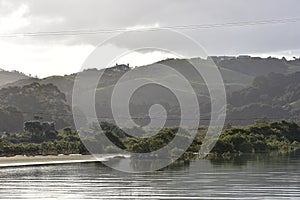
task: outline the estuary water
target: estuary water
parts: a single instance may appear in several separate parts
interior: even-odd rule
[[[228,159],[200,160],[193,161],[189,163],[178,163],[163,170],[149,173],[130,174],[118,172],[105,166],[100,163],[81,163],[57,165],[39,166],[32,166],[12,168],[4,168],[0,169],[0,198],[3,199],[273,199],[300,199],[300,152],[299,150],[287,155],[247,155],[235,157]]]

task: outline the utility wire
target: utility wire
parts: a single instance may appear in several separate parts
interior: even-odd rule
[[[140,32],[149,31],[158,31],[163,29],[186,30],[208,29],[213,28],[232,27],[255,26],[259,25],[282,24],[295,23],[300,22],[300,18],[289,18],[285,19],[274,19],[268,20],[252,21],[230,22],[226,23],[210,24],[196,24],[186,25],[168,26],[148,28],[141,28],[137,29],[131,28],[127,28],[105,29],[98,29],[90,30],[92,29],[82,30],[68,30],[52,31],[30,32],[18,33],[14,33],[0,34],[0,37],[4,38],[15,37],[25,37],[48,36],[77,36],[84,35],[105,34],[109,34],[125,32],[130,31],[136,31]]]
[[[280,24],[295,23],[300,22],[300,18],[289,18],[287,19],[276,19],[268,20],[252,21],[234,22],[214,24],[198,24],[186,25],[168,26],[151,28],[131,29],[127,28],[109,29],[82,30],[72,30],[52,31],[34,32],[18,33],[0,34],[0,37],[4,38],[7,37],[25,37],[46,36],[70,36],[83,35],[104,34],[108,34],[125,32],[130,31],[137,31],[141,32],[146,31],[158,31],[163,29],[186,30],[208,29],[213,28],[231,27],[254,26],[261,25]],[[66,116],[89,117],[89,116],[66,114],[58,114],[39,112],[34,112],[16,111],[16,113],[29,114],[38,114],[51,115]],[[144,117],[118,117],[116,118],[131,119],[149,119]],[[226,119],[229,120],[253,120],[258,118],[237,118],[235,119]],[[196,120],[194,119],[169,118],[166,120]],[[109,117],[97,117],[97,119],[113,119],[115,118]],[[270,119],[283,119],[277,117],[267,118]],[[300,118],[295,117],[294,117],[288,119],[298,119]],[[210,118],[202,119],[199,120],[210,120]],[[161,118],[153,118],[156,119],[163,119]]]

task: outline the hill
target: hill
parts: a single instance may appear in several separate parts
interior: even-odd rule
[[[22,86],[36,82],[42,84],[46,84],[50,83],[56,85],[59,89],[61,91],[66,94],[67,102],[71,103],[73,86],[75,77],[78,75],[89,80],[89,76],[97,76],[104,71],[105,71],[99,83],[98,88],[99,93],[107,94],[122,75],[129,71],[135,71],[134,75],[129,78],[134,79],[144,77],[149,78],[149,77],[158,81],[163,80],[175,81],[178,75],[167,73],[162,73],[162,71],[154,71],[153,68],[158,65],[165,65],[177,70],[186,75],[191,82],[195,90],[202,95],[207,95],[206,85],[201,77],[195,76],[195,72],[190,65],[190,62],[200,61],[202,65],[207,65],[211,64],[206,59],[194,58],[192,59],[169,59],[148,65],[139,67],[132,69],[125,65],[119,65],[111,68],[100,70],[92,69],[70,75],[60,76],[52,76],[42,79],[31,78],[27,77],[24,79],[16,79],[15,82],[10,82],[5,85],[0,85],[2,88],[10,86]],[[216,64],[218,66],[225,83],[226,89],[228,94],[245,88],[251,85],[252,81],[258,76],[262,75],[266,75],[272,72],[276,73],[287,74],[300,71],[300,61],[296,59],[291,61],[288,61],[284,59],[270,58],[247,57],[243,56],[237,57],[228,57],[212,57],[212,59]]]
[[[197,95],[201,112],[202,118],[209,118],[210,114],[210,100],[207,87],[204,81],[191,64],[191,62],[198,62],[205,66],[211,66],[209,60],[197,58],[191,59],[168,59],[149,65],[132,68],[126,65],[118,65],[111,68],[99,70],[95,69],[90,69],[74,74],[62,76],[53,76],[42,79],[30,78],[20,79],[14,82],[4,85],[0,91],[0,105],[7,106],[14,106],[23,111],[30,107],[30,113],[34,113],[42,111],[57,112],[61,114],[61,126],[64,124],[72,124],[72,119],[62,117],[65,115],[70,116],[72,112],[70,108],[75,77],[80,78],[84,83],[81,88],[76,88],[84,96],[92,90],[89,80],[93,77],[98,77],[103,73],[96,90],[96,110],[99,117],[103,117],[112,118],[110,101],[114,87],[116,83],[128,86],[129,80],[151,80],[154,82],[161,82],[168,83],[175,92],[182,94],[186,94],[192,92],[180,83],[184,77],[188,79]],[[299,73],[294,73],[300,70],[300,61],[297,59],[290,61],[283,59],[241,56],[239,57],[211,57],[219,68],[224,81],[228,98],[228,122],[235,124],[248,124],[252,123],[254,119],[264,116],[271,118],[273,117],[287,119],[299,116],[300,97],[298,93],[300,81]],[[142,126],[149,123],[148,114],[151,105],[156,104],[162,104],[166,109],[167,113],[170,118],[179,118],[180,114],[180,108],[179,103],[173,93],[162,87],[153,86],[148,86],[136,91],[135,95],[131,98],[131,113],[133,117],[140,118],[144,118],[135,121]],[[59,107],[52,106],[51,110],[46,106],[46,102],[52,98],[50,95],[56,93],[64,97],[59,100]],[[162,65],[167,66],[179,72],[182,76],[161,69]],[[179,120],[169,120],[166,125],[178,125]],[[48,89],[43,85],[51,85],[51,89],[49,94],[42,90]],[[25,102],[28,95],[32,98],[39,99],[31,102]],[[189,109],[192,113],[196,105],[189,105]],[[32,118],[32,116],[25,115],[25,120]],[[38,90],[38,92],[32,93],[28,93],[31,89],[33,91]],[[55,120],[51,117],[44,116],[49,119]],[[5,96],[11,96],[10,100]],[[123,91],[125,96],[127,91]],[[126,77],[122,76],[126,73]]]
[[[228,114],[228,119],[236,119],[234,123],[243,124],[248,124],[253,122],[253,119],[260,117],[266,117],[270,119],[277,118],[296,120],[300,118],[300,71],[295,73],[286,75],[275,73],[270,73],[269,75],[256,77],[253,82],[252,86],[251,86],[240,91],[233,92],[228,98],[228,100],[230,107]],[[237,123],[238,119],[249,119],[238,122]]]
[[[15,82],[23,79],[27,79],[30,78],[30,77],[20,72],[16,71],[7,71],[0,69],[0,86],[7,85],[7,84]]]
[[[19,131],[23,129],[23,125],[24,121],[33,120],[37,116],[47,121],[55,121],[57,128],[62,128],[73,124],[70,106],[66,103],[65,95],[59,91],[57,87],[52,84],[42,85],[38,83],[33,83],[22,87],[12,87],[4,88],[0,89],[0,120],[3,125],[0,125],[0,131]]]

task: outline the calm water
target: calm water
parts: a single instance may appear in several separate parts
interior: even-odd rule
[[[52,166],[13,168],[0,169],[0,197],[5,199],[9,198],[16,199],[26,198],[31,199],[93,199],[300,199],[300,150],[289,155],[281,156],[274,156],[256,155],[239,157],[229,160],[216,160],[212,161],[206,160],[193,161],[188,165],[180,165],[171,167],[162,171],[152,173],[134,174],[119,173],[104,166],[98,163],[80,164],[71,164]]]

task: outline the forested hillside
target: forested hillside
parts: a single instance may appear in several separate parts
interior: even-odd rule
[[[164,81],[170,83],[175,91],[186,94],[186,88],[178,84],[180,77],[160,70],[154,70],[156,66],[164,65],[168,66],[187,76],[198,98],[202,116],[209,119],[210,113],[210,100],[207,88],[202,78],[197,75],[189,62],[199,62],[204,65],[209,65],[208,60],[195,58],[191,60],[181,59],[168,59],[149,65],[133,68],[126,65],[119,65],[104,70],[90,69],[74,74],[62,76],[53,76],[42,79],[29,77],[17,72],[0,72],[0,76],[4,74],[8,76],[3,83],[8,83],[0,88],[0,116],[1,120],[0,131],[14,131],[23,130],[23,121],[32,120],[36,115],[41,116],[45,120],[54,121],[59,129],[73,124],[71,109],[71,104],[74,80],[77,76],[86,84],[91,77],[99,76],[103,72],[96,91],[96,109],[99,117],[112,117],[110,106],[110,99],[115,85],[123,75],[130,71],[131,75],[119,82],[123,85],[128,80],[133,80],[143,78],[159,82]],[[300,115],[300,71],[300,63],[299,59],[288,61],[284,59],[240,57],[235,58],[227,57],[214,57],[212,58],[219,68],[225,83],[228,100],[227,122],[237,125],[250,124],[257,118],[266,117],[273,119],[288,119],[297,120]],[[180,118],[180,107],[173,94],[161,88],[147,88],[147,92],[139,89],[132,99],[131,106],[132,116],[147,118],[150,106],[158,103],[165,107],[170,118]],[[83,96],[91,89],[90,85],[83,85],[79,89]],[[178,125],[178,121],[172,120],[165,125]],[[148,123],[148,119],[138,121],[141,126]],[[194,109],[195,105],[190,105],[190,110]],[[10,81],[15,78],[15,83]],[[208,123],[203,120],[203,124]]]
[[[288,61],[284,59],[251,57],[228,57],[214,57],[213,60],[219,68],[225,83],[228,94],[251,86],[252,82],[257,76],[266,75],[273,72],[274,73],[288,74],[300,71],[300,63],[299,59]],[[142,75],[158,80],[164,80],[175,81],[178,77],[175,75],[158,72],[156,74],[152,67],[159,64],[168,66],[177,70],[182,71],[190,77],[188,78],[193,80],[195,75],[194,70],[191,69],[190,62],[201,62],[202,65],[207,65],[211,64],[206,59],[194,58],[192,59],[169,59],[148,65],[134,68],[130,68],[126,65],[119,65],[105,70],[100,83],[99,81],[98,91],[99,95],[110,93],[111,89],[121,76],[127,72],[133,70],[138,71],[139,77]],[[37,82],[41,84],[46,84],[51,83],[57,86],[66,96],[67,101],[71,103],[74,80],[77,74],[70,74],[72,75],[58,76],[52,76],[42,79],[26,77],[18,78],[10,77],[9,79],[15,81],[6,81],[7,85],[0,84],[2,88],[10,86],[22,86]],[[197,93],[207,95],[207,91],[203,80],[196,76],[195,81],[191,82]],[[90,69],[79,73],[83,77],[89,78],[89,76],[98,76],[103,70]],[[151,72],[151,74],[147,74],[147,72]]]
[[[228,119],[250,119],[243,122],[235,122],[238,123],[250,123],[256,118],[264,116],[270,118],[278,118],[296,120],[300,118],[300,73],[298,72],[292,74],[286,75],[275,73],[271,73],[266,76],[260,76],[256,78],[253,82],[252,86],[249,87],[240,91],[234,92],[228,97],[228,101],[230,105],[228,115]]]
[[[39,116],[39,117],[49,121],[55,121],[58,128],[62,128],[66,126],[72,125],[72,121],[71,110],[70,106],[66,102],[65,95],[59,91],[57,87],[51,84],[43,85],[38,84],[40,83],[34,83],[21,87],[12,87],[4,88],[0,90],[0,105],[2,106],[0,110],[0,121],[2,125],[0,127],[0,131],[23,131],[23,122],[27,120],[33,120],[35,116]]]

